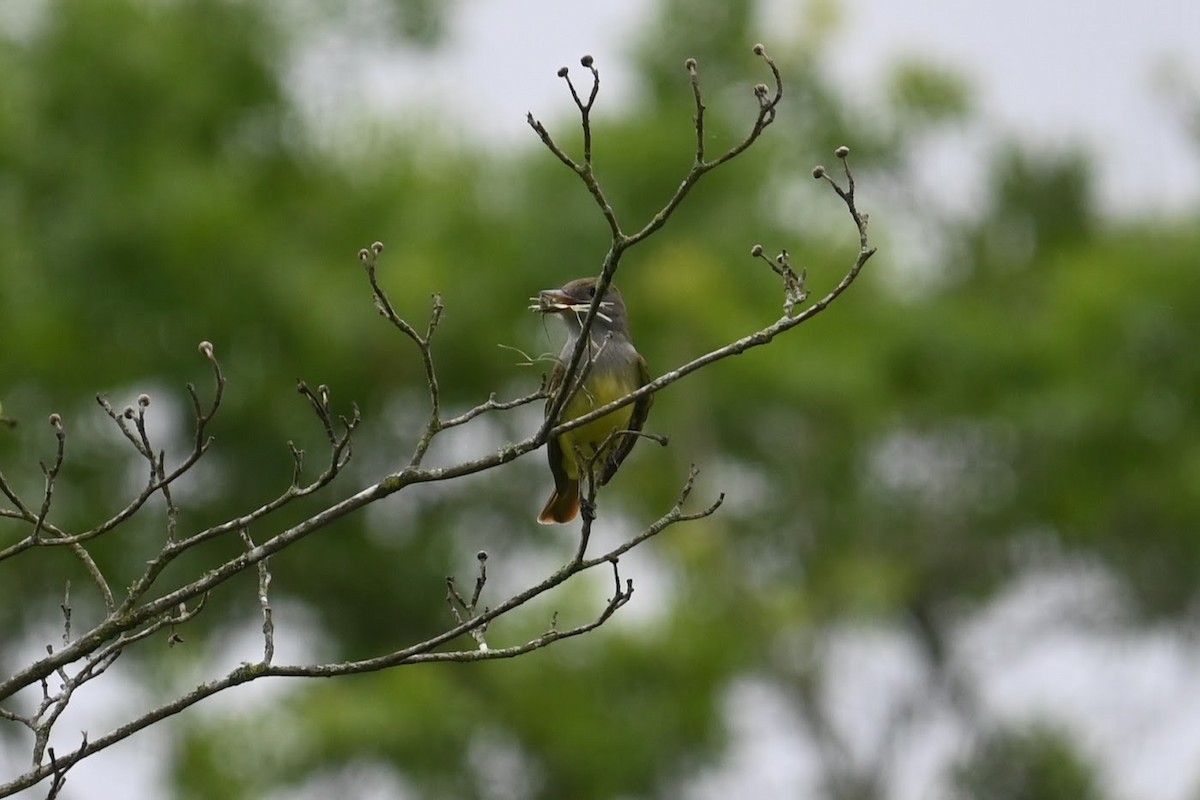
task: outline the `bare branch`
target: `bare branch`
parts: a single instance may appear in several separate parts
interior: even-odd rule
[[[660,210],[636,233],[629,235],[623,234],[612,209],[594,175],[590,158],[590,112],[598,87],[598,77],[588,103],[582,104],[565,67],[558,74],[567,79],[580,114],[585,133],[585,159],[583,164],[577,163],[557,145],[543,125],[529,114],[526,120],[552,153],[579,175],[597,202],[610,226],[612,241],[603,262],[592,303],[582,322],[582,332],[565,367],[564,386],[572,385],[580,365],[594,319],[605,292],[612,281],[624,251],[646,239],[664,225],[695,184],[708,172],[738,156],[752,145],[775,119],[778,105],[783,96],[782,78],[777,66],[761,44],[756,44],[752,51],[763,60],[771,71],[775,86],[773,94],[764,83],[753,87],[759,108],[749,134],[716,159],[709,161],[704,158],[704,106],[698,76],[698,67],[695,59],[688,59],[685,63],[696,106],[695,120],[697,143],[694,162],[674,193]],[[538,435],[543,440],[551,435],[550,429],[556,425],[569,395],[564,391],[552,403],[543,426]],[[585,57],[585,65],[595,73],[590,58]]]
[[[570,77],[568,68],[564,67],[559,70],[558,75],[566,81],[573,99],[580,113],[584,144],[584,163],[589,166],[592,161],[592,134],[590,126],[590,114],[599,90],[599,75],[592,56],[584,55],[580,60],[581,65],[591,71],[593,84],[587,102],[582,101]]]
[[[377,272],[378,258],[385,248],[381,242],[375,242],[371,247],[359,250],[359,257],[366,270],[376,306],[381,314],[417,346],[425,373],[430,399],[430,417],[410,459],[410,467],[419,467],[434,437],[442,428],[440,416],[440,391],[430,344],[433,335],[440,322],[444,308],[441,295],[434,294],[430,319],[424,337],[415,328],[398,315],[378,281]]]
[[[203,542],[231,532],[247,530],[250,525],[297,499],[317,491],[333,481],[348,461],[352,434],[361,420],[356,405],[351,419],[341,417],[340,421],[344,429],[342,433],[333,435],[327,468],[308,486],[296,486],[294,471],[293,481],[281,495],[248,514],[198,532],[181,540],[170,538],[157,555],[148,561],[146,569],[129,589],[129,593],[119,610],[124,612],[135,607],[167,565],[181,554]],[[328,389],[320,386],[317,395],[308,394],[310,401],[316,400],[316,406],[328,405]],[[182,603],[197,595],[193,593],[177,599]],[[317,411],[324,423],[329,416]],[[259,561],[255,560],[244,565],[243,569]],[[294,460],[297,451],[291,446]],[[159,614],[166,610],[165,606],[159,609]]]
[[[608,222],[612,239],[602,264],[594,299],[581,321],[583,331],[568,361],[562,390],[553,397],[544,422],[532,436],[446,468],[421,467],[435,435],[491,411],[510,409],[549,397],[546,389],[508,401],[496,401],[496,395],[456,416],[442,419],[440,390],[431,344],[444,312],[441,297],[436,294],[424,333],[400,317],[378,282],[377,263],[384,246],[378,242],[360,253],[379,314],[417,346],[429,390],[430,412],[407,467],[331,505],[290,528],[269,533],[259,545],[250,538],[250,527],[296,499],[331,483],[351,457],[351,437],[361,419],[356,406],[350,419],[334,415],[329,387],[297,384],[319,419],[329,445],[329,460],[316,480],[303,484],[304,453],[290,443],[292,479],[281,495],[248,513],[204,530],[178,535],[178,509],[169,489],[208,449],[207,428],[221,403],[226,382],[209,342],[198,348],[214,369],[215,387],[212,406],[206,411],[193,386],[188,385],[197,424],[192,452],[173,470],[167,471],[165,452],[154,450],[144,422],[149,396],[117,414],[102,397],[98,402],[149,466],[149,478],[135,499],[109,520],[83,533],[70,534],[47,521],[56,480],[64,461],[65,435],[59,415],[50,416],[58,438],[57,459],[45,472],[46,486],[40,510],[35,514],[0,476],[0,492],[13,506],[0,514],[32,526],[30,536],[0,551],[0,561],[34,546],[68,546],[82,562],[104,596],[108,613],[102,621],[80,635],[73,632],[69,583],[64,593],[62,647],[0,682],[0,701],[24,688],[41,685],[42,697],[37,710],[27,717],[0,708],[0,718],[22,724],[34,732],[34,766],[0,788],[2,797],[50,778],[51,797],[59,792],[67,771],[79,761],[225,689],[267,676],[330,677],[431,662],[465,662],[515,657],[600,627],[633,597],[633,581],[620,575],[620,557],[673,525],[708,517],[722,505],[724,494],[697,511],[685,510],[699,470],[693,465],[673,507],[658,520],[606,552],[589,558],[587,552],[596,515],[597,486],[593,474],[595,457],[583,458],[585,493],[579,541],[570,559],[546,578],[491,607],[480,607],[488,577],[487,553],[478,553],[478,573],[468,599],[448,577],[446,598],[455,623],[429,639],[364,660],[310,665],[276,665],[269,558],[348,514],[416,483],[447,481],[493,468],[536,450],[548,440],[664,388],[703,367],[764,344],[823,311],[846,290],[875,251],[867,237],[867,215],[858,212],[848,147],[837,148],[847,181],[844,187],[818,167],[813,175],[828,182],[847,207],[859,233],[859,252],[847,273],[829,294],[808,306],[804,271],[796,272],[785,249],[772,263],[757,244],[751,253],[769,264],[784,282],[784,316],[771,325],[685,363],[626,396],[567,423],[557,421],[571,395],[580,389],[605,342],[594,343],[589,330],[625,251],[661,229],[700,177],[748,149],[774,121],[783,90],[779,70],[760,44],[753,49],[771,70],[776,87],[754,86],[759,110],[746,136],[713,160],[705,154],[705,106],[695,60],[685,63],[695,105],[696,144],[693,163],[677,189],[656,214],[631,236],[624,233],[594,174],[591,115],[599,90],[599,74],[590,55],[580,59],[593,81],[585,101],[565,69],[561,71],[580,115],[584,155],[579,163],[559,147],[532,114],[526,119],[553,154],[580,176]],[[51,730],[79,687],[105,672],[127,648],[169,627],[169,646],[183,641],[176,629],[201,611],[211,591],[250,568],[256,568],[264,644],[262,661],[246,664],[122,725],[62,756],[48,747]],[[585,623],[559,630],[556,613],[546,633],[522,644],[492,649],[484,637],[491,622],[582,573],[594,568],[611,569],[614,592],[596,616]],[[167,508],[167,538],[119,603],[83,544],[129,520],[155,492],[162,492]],[[166,566],[184,552],[214,538],[237,532],[245,549],[184,584],[151,599],[148,593]],[[467,634],[479,645],[469,650],[445,649]],[[665,436],[619,430],[610,436],[638,435],[666,444]]]
[[[56,480],[64,460],[66,435],[60,414],[55,413],[50,415],[49,420],[50,425],[55,429],[57,444],[55,459],[51,466],[47,468],[45,464],[41,463],[42,470],[45,476],[45,487],[42,505],[37,517],[30,539],[35,544],[40,542],[45,521],[50,509]]]
[[[807,270],[802,270],[800,274],[796,273],[791,265],[790,256],[787,250],[783,250],[772,260],[765,255],[761,245],[755,244],[751,251],[752,256],[765,262],[783,280],[785,292],[784,309],[784,316],[789,317],[794,315],[796,307],[804,303],[808,297],[808,292],[806,288]]]
[[[495,393],[489,394],[489,399],[458,416],[442,420],[440,428],[443,430],[467,423],[484,413],[496,410],[508,410],[548,398],[548,392],[543,388],[535,392],[509,401],[497,401]]]
[[[264,639],[264,651],[262,663],[268,665],[272,662],[275,650],[274,634],[273,613],[269,598],[269,590],[271,582],[271,574],[268,567],[268,559],[263,559],[257,563],[258,581],[258,599],[263,618],[262,631]],[[252,549],[254,545],[248,530],[242,529],[241,537],[248,550]]]
[[[870,245],[867,231],[868,217],[857,209],[853,187],[844,190],[827,176],[823,168],[814,169],[814,175],[829,181],[850,212],[859,234],[860,246],[855,259],[847,273],[829,293],[799,313],[784,317],[767,327],[699,357],[653,380],[626,396],[564,423],[555,425],[547,434],[556,436],[587,424],[643,397],[660,390],[697,370],[717,361],[769,343],[777,336],[809,320],[821,313],[848,289],[857,278],[862,268],[877,250]],[[850,172],[849,166],[843,157],[846,171]]]
[[[0,508],[0,516],[4,516],[19,519],[32,520],[36,518],[7,482],[2,472],[0,472],[0,492],[13,504],[15,511]]]
[[[587,102],[582,100],[570,78],[568,67],[561,67],[557,74],[566,81],[580,115],[580,122],[583,135],[584,158],[582,163],[577,162],[558,146],[542,123],[534,118],[531,112],[527,114],[526,121],[554,156],[579,175],[592,195],[610,228],[614,241],[623,236],[614,211],[595,178],[592,166],[592,147],[591,112],[599,92],[599,74],[591,55],[585,55],[580,60],[581,64],[591,72],[594,81]]]
[[[478,603],[487,579],[487,570],[486,565],[488,557],[487,553],[481,550],[476,555],[479,567],[478,574],[470,601],[466,600],[458,590],[455,580],[452,576],[447,577],[447,602],[457,623],[461,625],[477,616]],[[489,648],[484,635],[487,629],[487,622],[470,629],[469,633],[477,642],[480,650],[487,651]]]
[[[846,190],[839,193],[851,213],[860,234],[860,249],[849,271],[831,292],[794,316],[782,318],[772,325],[701,356],[659,377],[626,396],[570,421],[549,428],[545,426],[535,435],[475,459],[447,467],[430,469],[409,467],[335,504],[219,566],[193,582],[129,611],[122,624],[135,626],[157,617],[180,603],[207,593],[240,572],[361,507],[417,483],[445,481],[486,470],[511,461],[540,447],[549,435],[560,435],[657,391],[712,363],[766,344],[782,333],[795,327],[822,312],[852,284],[867,261],[875,252],[866,239],[866,217],[857,210],[852,192]],[[87,650],[77,643],[33,664],[0,683],[0,699],[82,656]],[[163,557],[173,550],[248,525],[283,503],[277,501],[249,515],[209,529],[164,549]],[[90,632],[90,636],[109,637],[121,629],[117,621],[108,620]]]
[[[632,246],[645,239],[663,226],[697,182],[707,173],[731,160],[747,150],[776,119],[778,105],[783,97],[782,77],[777,66],[761,44],[756,44],[752,51],[762,59],[771,71],[774,82],[774,93],[764,84],[757,84],[753,90],[759,105],[759,110],[750,130],[744,138],[714,160],[705,160],[703,142],[704,105],[702,101],[695,60],[690,58],[686,65],[696,103],[696,125],[697,139],[696,158],[691,168],[669,200],[639,231],[623,239],[624,249]]]
[[[89,530],[72,536],[53,526],[42,517],[32,515],[19,504],[14,495],[10,497],[19,508],[21,518],[52,534],[53,538],[36,538],[32,535],[0,551],[0,561],[13,557],[36,545],[70,545],[82,543],[102,535],[114,529],[137,513],[151,496],[189,471],[204,454],[212,441],[207,434],[208,427],[220,407],[223,398],[226,382],[214,353],[213,345],[205,340],[197,348],[210,363],[213,369],[215,385],[212,405],[206,412],[193,385],[189,383],[186,388],[192,400],[196,419],[195,438],[192,452],[173,470],[159,479],[152,479],[125,508],[109,519]],[[51,426],[62,427],[61,415],[50,414]],[[98,397],[103,408],[104,401]]]
[[[692,90],[695,108],[694,122],[696,135],[696,145],[694,159],[694,163],[703,163],[705,159],[705,121],[704,116],[706,107],[703,101],[699,81],[697,60],[689,57],[685,62],[685,68],[689,75],[690,86]]]
[[[487,552],[482,550],[477,553],[476,557],[479,564],[479,572],[468,608],[472,613],[476,610],[483,589],[486,584],[487,578],[487,574],[486,565],[488,557]]]

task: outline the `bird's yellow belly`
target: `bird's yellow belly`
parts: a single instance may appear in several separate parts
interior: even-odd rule
[[[586,458],[590,458],[614,431],[627,430],[633,413],[633,403],[564,434],[560,438],[565,470],[571,480],[579,479],[580,473],[579,465],[575,455],[576,449]],[[568,404],[561,418],[565,421],[577,418],[626,395],[637,387],[631,383],[627,387],[614,376],[589,380]],[[613,437],[604,448],[606,452],[619,442],[619,437]],[[596,463],[603,460],[602,456]]]

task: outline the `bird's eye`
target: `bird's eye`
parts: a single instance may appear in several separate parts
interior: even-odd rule
[[[595,286],[588,286],[586,293],[588,298],[593,298],[595,294]]]

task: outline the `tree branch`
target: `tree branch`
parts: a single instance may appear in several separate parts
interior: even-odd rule
[[[675,192],[641,229],[631,235],[624,234],[608,201],[593,172],[590,145],[590,114],[599,86],[598,74],[589,55],[580,60],[594,75],[593,91],[585,105],[571,84],[566,66],[557,73],[566,79],[580,114],[584,137],[584,162],[579,164],[556,144],[544,125],[528,113],[527,122],[551,152],[582,179],[599,206],[610,227],[611,239],[609,250],[604,257],[593,300],[582,322],[582,331],[565,366],[564,388],[573,385],[590,338],[589,333],[605,292],[612,281],[624,252],[644,240],[665,225],[679,205],[703,175],[738,156],[752,145],[776,118],[777,107],[783,96],[782,78],[777,66],[760,43],[753,47],[754,54],[762,58],[772,73],[776,89],[772,95],[765,84],[757,84],[753,90],[760,107],[748,134],[715,160],[704,160],[704,109],[696,60],[689,58],[685,63],[696,107],[695,122],[697,141],[694,162]],[[552,401],[538,435],[542,442],[551,435],[551,428],[557,424],[571,393],[562,391]]]
[[[724,495],[697,511],[684,511],[698,473],[694,464],[675,503],[668,512],[634,536],[599,555],[588,558],[598,488],[588,474],[580,538],[570,559],[545,579],[491,607],[479,607],[487,584],[487,553],[479,553],[478,575],[469,599],[447,578],[447,599],[455,624],[422,642],[363,660],[311,665],[276,665],[268,559],[346,515],[414,484],[452,480],[503,465],[541,447],[552,436],[577,428],[663,388],[706,366],[763,345],[822,312],[847,290],[876,249],[868,243],[867,216],[858,211],[847,147],[837,148],[847,181],[844,187],[818,166],[813,177],[827,181],[846,206],[859,234],[859,250],[846,274],[830,293],[808,306],[803,271],[797,275],[785,250],[771,263],[756,244],[751,254],[766,261],[784,282],[784,316],[772,324],[682,364],[622,398],[564,424],[557,421],[572,391],[577,391],[597,355],[589,331],[624,252],[660,230],[702,175],[742,154],[774,121],[783,90],[778,68],[759,44],[753,50],[767,65],[776,81],[773,93],[764,83],[753,87],[759,108],[747,136],[713,160],[705,155],[705,109],[695,60],[686,63],[695,109],[696,144],[693,164],[672,196],[635,234],[625,235],[594,174],[591,115],[599,90],[599,74],[589,55],[580,60],[594,81],[585,101],[565,70],[561,70],[579,112],[583,137],[583,161],[575,162],[530,115],[528,121],[552,153],[581,177],[609,225],[612,238],[602,264],[595,298],[582,320],[583,332],[571,354],[562,388],[552,399],[544,422],[532,436],[448,467],[424,468],[422,462],[434,438],[444,429],[466,424],[484,413],[515,408],[548,397],[546,388],[510,401],[487,400],[456,416],[444,419],[431,341],[444,311],[437,294],[423,334],[398,315],[378,281],[377,265],[384,246],[378,242],[360,253],[377,310],[403,335],[416,344],[429,391],[430,413],[407,466],[288,528],[274,532],[255,545],[248,531],[280,508],[331,483],[350,460],[352,436],[361,419],[356,406],[350,418],[334,415],[328,386],[297,385],[318,418],[329,444],[328,463],[315,480],[303,485],[303,453],[288,443],[294,463],[290,484],[279,496],[242,516],[190,534],[179,534],[179,511],[170,493],[171,484],[198,462],[212,441],[206,432],[221,403],[226,384],[211,343],[201,342],[200,351],[212,367],[215,385],[212,404],[206,411],[193,385],[187,385],[197,422],[192,450],[174,470],[167,471],[165,453],[154,450],[144,422],[149,396],[117,414],[103,397],[97,401],[149,467],[148,482],[122,511],[83,533],[66,532],[49,520],[57,477],[65,460],[65,432],[60,415],[50,415],[57,439],[56,459],[43,469],[46,479],[41,506],[35,513],[0,475],[0,493],[14,506],[0,514],[31,526],[30,535],[0,551],[0,561],[35,547],[67,546],[83,563],[104,597],[107,615],[84,634],[72,637],[69,586],[62,605],[65,621],[61,647],[0,682],[0,701],[40,682],[43,700],[29,717],[0,708],[0,718],[23,724],[34,732],[34,767],[0,788],[3,797],[50,778],[52,795],[75,763],[225,689],[267,676],[332,677],[421,663],[513,658],[598,628],[632,599],[633,583],[619,574],[619,557],[675,524],[705,518],[720,508]],[[102,674],[129,647],[169,627],[171,645],[181,640],[175,630],[201,612],[210,593],[251,567],[258,572],[258,606],[263,619],[262,661],[246,664],[126,723],[62,756],[48,747],[50,732],[78,687]],[[592,620],[560,631],[556,617],[547,632],[522,644],[492,649],[484,637],[490,623],[581,573],[606,565],[613,572],[614,592]],[[163,494],[168,514],[165,540],[119,604],[84,545],[133,517],[156,491]],[[181,586],[156,597],[147,598],[161,572],[182,553],[212,539],[237,532],[245,549]],[[473,637],[476,648],[442,649],[464,635]],[[49,680],[56,675],[62,685],[51,693]]]

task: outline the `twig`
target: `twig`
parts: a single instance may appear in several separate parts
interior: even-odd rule
[[[262,664],[268,665],[272,662],[275,650],[274,634],[273,613],[269,598],[269,590],[271,582],[271,574],[268,567],[268,559],[263,559],[257,563],[258,583],[258,600],[263,618],[262,631],[264,639],[264,650]],[[242,529],[240,533],[243,542],[248,549],[252,549],[254,545],[248,530]]]
[[[476,617],[478,605],[482,592],[487,580],[487,570],[486,565],[488,558],[487,552],[481,550],[476,555],[479,569],[470,601],[466,600],[458,590],[455,580],[452,575],[446,578],[447,590],[447,602],[456,621],[460,626]],[[487,629],[487,622],[468,631],[477,642],[480,650],[487,651],[489,648],[484,635]]]
[[[200,352],[212,366],[215,384],[212,403],[209,409],[205,410],[194,386],[189,383],[186,388],[192,400],[196,421],[193,451],[173,470],[160,480],[151,480],[126,507],[110,518],[91,529],[82,533],[70,535],[43,520],[41,528],[53,534],[53,539],[38,540],[30,536],[0,551],[0,561],[13,557],[38,544],[62,546],[82,543],[98,537],[114,529],[137,513],[149,498],[190,470],[204,454],[212,442],[206,431],[220,407],[224,394],[226,380],[215,357],[213,345],[205,340],[198,347]],[[36,525],[39,517],[30,513],[18,504],[23,519]],[[61,415],[50,414],[50,424],[57,427],[62,425]]]
[[[591,422],[639,399],[660,390],[689,374],[714,362],[768,343],[777,336],[811,319],[824,311],[854,283],[865,264],[876,252],[876,248],[870,245],[867,231],[868,216],[857,209],[853,185],[844,190],[829,178],[823,167],[816,167],[813,174],[830,182],[849,210],[859,234],[859,251],[849,270],[830,292],[799,313],[784,317],[767,327],[699,357],[673,370],[662,375],[623,397],[566,422],[555,425],[547,435],[557,436]],[[843,146],[837,150],[848,175],[850,170],[847,160],[849,149]]]
[[[0,492],[13,504],[15,511],[10,511],[7,509],[0,509],[0,516],[8,516],[20,519],[34,519],[35,517],[8,483],[1,471],[0,473]]]
[[[753,144],[776,117],[778,105],[783,96],[782,78],[777,66],[760,43],[752,51],[765,62],[772,74],[775,86],[774,93],[764,84],[756,84],[753,91],[760,107],[748,134],[716,159],[706,161],[704,147],[704,106],[695,59],[688,59],[685,64],[696,107],[695,119],[697,142],[694,162],[674,193],[641,229],[632,234],[625,234],[592,169],[590,146],[590,113],[598,87],[598,76],[587,104],[580,101],[565,67],[558,72],[561,77],[567,78],[581,118],[585,141],[585,157],[582,163],[576,162],[559,147],[542,123],[528,113],[527,122],[551,152],[582,179],[609,224],[611,235],[610,247],[603,261],[593,300],[582,322],[581,334],[566,364],[563,385],[572,385],[581,363],[592,325],[604,295],[612,281],[624,251],[646,239],[664,225],[695,184],[708,172],[738,156]],[[552,402],[538,435],[542,442],[549,437],[568,398],[563,393]],[[597,74],[591,58],[586,55],[580,62]]]
[[[457,416],[442,420],[440,428],[443,430],[467,423],[484,413],[496,410],[508,410],[541,400],[545,400],[549,393],[543,388],[535,392],[509,401],[497,401],[495,392],[491,393],[486,401]]]
[[[312,665],[243,664],[223,677],[203,684],[190,692],[139,717],[88,743],[68,757],[58,758],[63,769],[217,693],[238,685],[269,676],[310,677],[330,677],[367,672],[403,665],[439,662],[467,662],[517,657],[561,640],[584,634],[599,627],[632,597],[632,582],[627,580],[622,588],[617,566],[618,556],[677,523],[706,516],[714,512],[720,503],[720,499],[701,511],[689,514],[680,508],[690,492],[695,476],[694,468],[675,506],[665,515],[641,533],[601,556],[581,562],[573,560],[539,583],[509,598],[495,607],[479,610],[444,632],[419,643],[384,655],[358,661]],[[483,648],[461,651],[438,651],[440,647],[477,630],[485,630],[490,622],[558,586],[574,576],[606,563],[612,566],[617,589],[599,615],[593,621],[565,630],[551,629],[539,637],[520,645],[499,649]],[[43,763],[0,787],[2,797],[33,785],[49,776],[53,771],[50,765]],[[480,559],[480,581],[484,581],[484,559]],[[463,600],[464,608],[471,608],[471,603]]]
[[[371,247],[359,250],[359,257],[366,270],[377,310],[395,327],[416,344],[425,373],[430,399],[430,414],[426,426],[415,447],[409,465],[415,468],[420,465],[434,437],[443,428],[440,416],[440,388],[432,355],[431,340],[440,322],[444,309],[443,301],[439,293],[433,296],[432,310],[425,334],[421,335],[416,329],[397,314],[388,297],[378,282],[377,269],[378,258],[385,248],[381,242],[375,242]]]
[[[39,463],[45,476],[45,485],[42,505],[38,514],[30,540],[35,544],[40,543],[45,521],[50,509],[56,481],[64,460],[66,435],[61,416],[53,412],[48,419],[55,432],[57,444],[55,459],[51,466],[47,467],[44,463]]]

